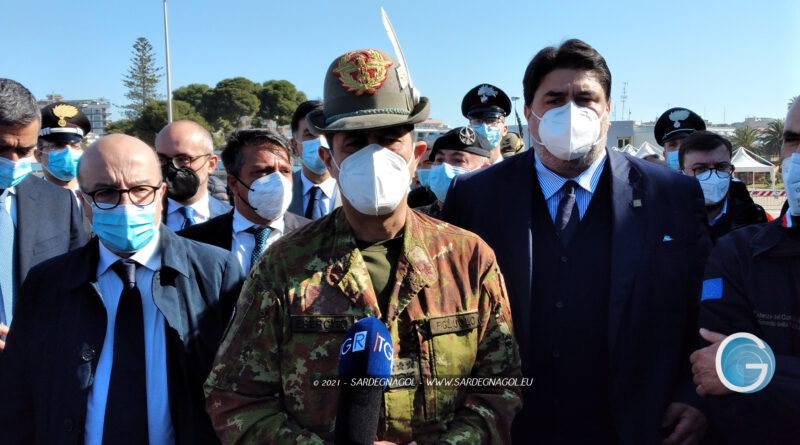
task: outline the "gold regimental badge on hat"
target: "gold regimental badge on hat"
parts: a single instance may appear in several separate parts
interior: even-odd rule
[[[482,103],[485,103],[488,99],[489,96],[496,97],[497,95],[497,91],[489,85],[482,85],[479,89],[477,93],[480,98]]]
[[[680,121],[687,119],[689,116],[689,111],[684,109],[680,109],[672,112],[668,116],[670,120],[674,121],[674,127],[679,128],[681,124]]]
[[[470,145],[474,143],[476,138],[474,130],[470,127],[463,127],[458,133],[460,141],[465,145]]]
[[[61,104],[53,107],[53,114],[60,119],[56,122],[61,128],[67,125],[66,119],[75,117],[78,114],[79,110],[74,106],[66,104]]]
[[[342,56],[339,60],[338,65],[333,71],[338,77],[342,86],[349,92],[354,92],[356,96],[360,96],[365,93],[374,94],[383,84],[387,77],[388,67],[392,65],[392,61],[385,59],[379,51],[375,50],[363,50],[359,51],[352,51]]]

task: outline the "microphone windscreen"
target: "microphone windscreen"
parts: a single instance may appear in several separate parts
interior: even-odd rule
[[[340,377],[363,377],[390,378],[393,356],[393,346],[391,336],[384,323],[374,317],[366,317],[355,323],[347,332],[340,349],[339,364],[338,368]]]

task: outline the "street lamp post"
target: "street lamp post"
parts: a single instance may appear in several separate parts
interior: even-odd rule
[[[168,124],[173,122],[172,104],[171,85],[170,55],[169,46],[168,22],[167,17],[167,0],[164,0],[163,4],[164,8],[164,24],[165,34],[166,56],[166,68],[167,90],[167,104]]]

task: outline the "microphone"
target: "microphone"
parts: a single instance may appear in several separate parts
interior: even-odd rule
[[[340,390],[335,430],[335,445],[370,445],[374,442],[382,409],[384,390],[390,377],[393,357],[393,345],[389,331],[381,321],[373,316],[358,320],[348,331],[340,348],[339,365]]]

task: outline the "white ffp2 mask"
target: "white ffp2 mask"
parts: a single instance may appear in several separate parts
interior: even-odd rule
[[[283,174],[276,172],[262,177],[252,182],[249,188],[248,197],[249,204],[259,216],[269,221],[274,221],[280,218],[287,211],[292,199],[292,184]]]
[[[540,140],[534,139],[531,133],[531,139],[543,146],[555,157],[566,161],[580,158],[587,154],[598,141],[601,133],[601,120],[602,116],[598,116],[590,107],[579,107],[571,101],[563,106],[551,109],[546,112],[540,117],[531,110],[531,114],[539,120],[539,134]]]
[[[411,179],[409,169],[411,160],[407,161],[399,155],[377,144],[370,144],[347,157],[340,166],[336,162],[331,153],[331,158],[339,171],[338,183],[344,196],[357,211],[363,214],[376,216],[389,214],[397,208],[408,192]]]

